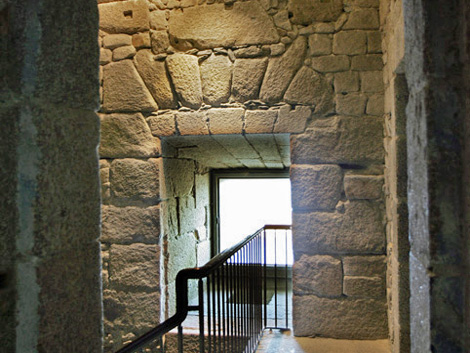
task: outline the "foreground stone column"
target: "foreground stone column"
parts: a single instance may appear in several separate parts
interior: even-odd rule
[[[3,1],[0,5],[2,22],[1,45],[2,88],[0,102],[0,116],[2,128],[0,134],[0,190],[2,197],[0,208],[0,304],[2,350],[14,352],[102,352],[100,256],[98,239],[100,206],[97,151],[99,124],[95,111],[98,105],[98,87],[97,6],[95,1],[84,0],[63,4],[51,0],[37,1]]]

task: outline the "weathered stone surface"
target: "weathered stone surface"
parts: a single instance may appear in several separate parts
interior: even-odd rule
[[[308,37],[309,54],[312,56],[327,55],[328,55],[332,53],[332,41],[329,34],[314,34]]]
[[[209,129],[211,134],[241,134],[243,127],[244,109],[240,108],[228,108],[226,109],[211,109],[206,112],[207,120],[208,118]]]
[[[149,17],[150,24],[150,28],[156,30],[167,30],[168,28],[168,24],[165,11],[159,11],[158,10],[150,12]]]
[[[247,110],[245,114],[245,133],[270,133],[273,131],[274,123],[278,115],[278,111],[274,110]]]
[[[168,250],[168,258],[165,260],[166,264],[166,279],[168,283],[175,281],[177,273],[182,269],[196,266],[196,239],[192,233],[188,233],[177,237],[169,239],[164,242]]]
[[[125,201],[133,201],[154,202],[158,200],[159,196],[159,188],[157,160],[153,159],[146,161],[134,159],[116,159],[111,164],[110,176],[112,196]]]
[[[313,296],[294,296],[294,326],[296,329],[296,335],[301,336],[310,336],[315,335],[341,339],[382,339],[388,337],[386,304],[384,302],[371,299],[349,299],[351,298],[337,299],[321,298]]]
[[[197,57],[191,55],[179,54],[175,54],[168,57],[166,61],[167,67],[171,77],[174,87],[179,98],[183,105],[196,109],[201,106],[203,99],[201,83],[198,61]]]
[[[315,21],[334,21],[341,15],[343,8],[343,4],[341,0],[334,0],[326,2],[321,0],[288,0],[288,8],[292,15],[291,21],[296,24],[307,25]]]
[[[336,95],[336,112],[341,114],[355,116],[361,116],[365,114],[367,100],[367,96],[360,93],[350,93],[344,94]]]
[[[104,93],[102,109],[106,111],[152,111],[157,109],[157,105],[142,80],[133,64],[131,60],[124,60],[119,62],[109,64],[104,67],[103,87]]]
[[[284,96],[284,100],[289,103],[296,104],[303,104],[315,106],[315,113],[324,113],[330,111],[333,107],[333,92],[331,84],[328,83],[324,76],[316,72],[309,67],[303,66],[297,73],[288,88]]]
[[[244,102],[248,100],[253,100],[258,98],[258,94],[268,62],[268,58],[261,58],[259,59],[240,59],[236,60],[233,68],[232,89],[232,95],[235,100],[240,102]]]
[[[137,242],[151,244],[158,244],[160,235],[160,216],[159,207],[140,208],[134,207],[126,207],[102,206],[102,232],[100,241],[106,243],[128,244]]]
[[[349,72],[342,72],[335,74],[334,79],[334,88],[336,93],[342,93],[355,92],[359,91],[359,76],[357,72],[347,71]]]
[[[369,54],[367,55],[360,55],[352,57],[351,62],[351,69],[359,71],[373,71],[382,70],[383,66],[382,55],[376,54]]]
[[[350,55],[365,54],[367,51],[367,39],[366,32],[362,31],[341,31],[334,35],[333,46],[333,54],[343,54]]]
[[[101,48],[100,51],[100,65],[104,65],[110,63],[112,59],[112,51],[109,49]]]
[[[236,58],[254,58],[262,56],[264,52],[262,47],[255,46],[253,45],[254,46],[243,47],[235,50],[233,53]]]
[[[350,65],[348,56],[342,55],[329,55],[323,56],[313,57],[311,63],[313,69],[320,72],[334,72],[345,71],[349,69]]]
[[[335,165],[292,165],[290,171],[292,194],[292,205],[294,209],[325,210],[330,210],[334,209],[340,197],[342,189],[342,171],[340,167]]]
[[[202,84],[202,90],[205,103],[212,105],[219,105],[220,103],[227,102],[230,95],[231,80],[232,74],[232,63],[228,57],[224,55],[215,55],[213,54],[201,64],[200,68]]]
[[[362,8],[351,12],[348,19],[343,28],[343,29],[347,30],[354,29],[379,29],[379,17],[377,9],[371,8]]]
[[[337,213],[327,212],[302,213],[294,212],[293,215],[293,245],[294,255],[296,259],[300,258],[301,254],[333,254],[337,253],[336,246],[336,234],[340,231],[341,215]]]
[[[349,297],[368,298],[374,298],[385,300],[386,289],[385,288],[385,279],[380,277],[372,277],[350,276],[344,276],[344,294]]]
[[[382,116],[384,113],[384,95],[382,94],[377,94],[370,97],[369,98],[367,103],[366,112],[369,115],[378,116]]]
[[[302,64],[306,49],[306,37],[298,37],[291,45],[287,51],[281,56],[270,59],[260,92],[260,99],[267,102],[279,102],[293,77]]]
[[[282,10],[278,12],[273,16],[273,18],[274,22],[276,26],[276,27],[289,31],[292,29],[292,26],[289,19],[289,15],[287,10]]]
[[[345,210],[341,225],[340,231],[337,235],[336,240],[336,244],[338,251],[342,252],[359,253],[369,253],[380,254],[384,253],[385,249],[384,217],[378,204],[365,201],[353,201],[345,205]]]
[[[206,114],[203,112],[179,112],[179,111],[175,113],[176,118],[177,128],[181,135],[208,135],[209,133]]]
[[[294,263],[293,272],[293,287],[295,293],[304,294],[313,294],[321,296],[338,297],[342,295],[343,278],[342,271],[341,261],[331,256],[325,255],[318,255],[312,256],[302,255],[301,259]]]
[[[109,272],[110,288],[137,287],[157,288],[159,285],[159,265],[160,251],[158,246],[138,243],[128,245],[112,244],[110,248]]]
[[[151,131],[154,136],[170,136],[176,134],[175,114],[172,112],[165,112],[167,113],[157,115],[153,115],[148,118],[147,121],[149,125]]]
[[[132,36],[132,45],[137,49],[145,48],[149,48],[151,47],[150,34],[149,32],[140,32],[142,33],[137,33]]]
[[[346,175],[344,179],[344,186],[346,197],[351,200],[356,199],[377,199],[382,197],[382,189],[384,181],[382,177],[375,176],[353,175]]]
[[[271,19],[258,2],[252,1],[247,2],[238,2],[234,3],[232,8],[226,9],[224,4],[214,4],[206,6],[199,6],[188,8],[183,11],[175,11],[171,12],[169,20],[169,31],[172,41],[191,41],[198,49],[221,47],[230,47],[242,45],[259,44],[268,44],[278,42],[279,36]]]
[[[180,197],[189,195],[193,191],[194,183],[195,166],[194,161],[185,159],[164,158],[163,163],[164,167],[163,174],[162,197],[166,199],[172,197]]]
[[[297,105],[294,110],[290,105],[284,105],[279,109],[278,118],[275,123],[274,130],[275,133],[283,132],[296,133],[305,131],[306,124],[311,115],[311,111],[310,107]]]
[[[379,276],[384,276],[386,269],[386,256],[344,256],[343,259],[343,271],[345,276],[366,276],[370,277]]]
[[[270,53],[272,57],[281,55],[286,51],[286,47],[284,43],[281,42],[281,43],[272,44],[270,47]]]
[[[166,70],[164,62],[154,60],[152,52],[149,50],[140,50],[135,57],[135,64],[138,71],[150,92],[158,104],[159,107],[165,109],[172,108],[176,108],[177,103],[172,91],[168,74]]]
[[[110,33],[128,33],[130,34],[143,31],[148,30],[149,26],[149,14],[147,2],[143,0],[132,0],[128,1],[124,1],[102,4],[98,5],[100,22],[99,20],[100,29]]]
[[[381,92],[384,90],[384,86],[383,75],[382,71],[366,71],[361,73],[361,90],[364,92]]]
[[[157,31],[155,30],[151,30],[150,33],[151,45],[153,53],[156,54],[165,53],[167,49],[170,45],[168,34],[165,30],[161,30]]]
[[[381,32],[377,31],[372,31],[374,32],[368,32],[367,37],[368,49],[368,53],[381,53],[382,51],[382,37]]]
[[[361,119],[350,117],[333,117],[320,121],[315,121],[310,129],[307,129],[307,133],[292,137],[292,157],[293,163],[320,163],[325,162],[329,163],[366,164],[373,162],[383,163],[384,154],[383,143],[383,119],[370,117]]]
[[[129,46],[125,46],[119,47],[113,50],[113,61],[118,61],[131,58],[136,54],[136,49],[131,45],[127,45]]]
[[[132,44],[132,38],[130,35],[124,34],[108,34],[110,35],[105,35],[103,38],[103,47],[106,48],[110,49],[114,49],[118,47],[130,45]]]
[[[102,158],[146,157],[155,156],[158,152],[156,142],[152,134],[143,117],[139,112],[135,114],[119,114],[101,115],[101,137],[99,153]]]

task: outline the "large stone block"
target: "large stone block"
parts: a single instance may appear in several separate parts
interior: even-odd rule
[[[309,50],[309,54],[313,56],[328,55],[332,53],[332,41],[329,34],[314,34],[310,36],[309,35],[308,42]]]
[[[112,244],[110,248],[109,261],[109,280],[111,288],[116,289],[124,290],[129,287],[147,288],[151,288],[155,289],[159,287],[159,268],[160,250],[157,245],[136,243],[127,245]]]
[[[284,105],[279,109],[278,118],[275,123],[274,130],[275,133],[283,132],[298,133],[305,131],[306,126],[307,122],[311,115],[311,107],[305,106],[297,105],[294,110],[290,105]]]
[[[104,48],[113,49],[124,46],[128,46],[132,44],[132,38],[130,35],[124,34],[108,34],[110,35],[106,35],[103,37],[103,41],[102,43]]]
[[[140,208],[136,207],[126,207],[102,206],[102,232],[100,241],[106,243],[128,244],[137,242],[151,244],[158,244],[160,236],[160,211],[159,207]]]
[[[368,298],[376,298],[385,302],[386,294],[385,281],[385,277],[373,277],[351,276],[344,276],[344,294],[349,297]]]
[[[141,202],[150,203],[158,201],[159,197],[159,170],[156,159],[151,159],[147,161],[135,159],[117,159],[112,162],[110,172],[110,176],[112,197],[117,198],[116,201],[125,202]]]
[[[209,128],[211,134],[241,134],[243,128],[244,116],[245,110],[241,108],[228,108],[224,109],[211,109],[207,110],[206,115],[208,120]]]
[[[343,174],[341,168],[336,165],[292,165],[290,171],[292,194],[292,204],[294,209],[323,210],[331,210],[335,208],[340,198],[342,190],[342,182]]]
[[[350,61],[348,56],[344,55],[328,55],[324,56],[313,57],[311,60],[311,65],[314,70],[325,73],[330,72],[336,72],[345,71],[349,70],[350,66]]]
[[[379,29],[379,19],[378,10],[374,8],[363,8],[361,9],[357,9],[351,12],[348,19],[343,28],[343,29],[347,30],[354,29]]]
[[[379,176],[357,175],[346,175],[344,179],[344,186],[346,197],[351,200],[358,199],[377,199],[382,197],[383,177]]]
[[[295,293],[304,294],[314,294],[319,296],[336,297],[340,297],[342,294],[343,279],[341,261],[331,256],[325,255],[319,255],[311,256],[303,255],[300,259],[294,263],[293,272],[293,287]]]
[[[344,256],[343,259],[343,270],[345,276],[367,276],[371,277],[376,276],[384,276],[386,269],[386,256]]]
[[[165,63],[161,61],[155,61],[152,52],[149,50],[139,50],[135,57],[135,64],[138,71],[148,89],[158,104],[159,108],[166,109],[175,108],[177,107],[177,103],[172,91],[169,76],[165,67]]]
[[[147,157],[155,156],[158,152],[156,141],[143,117],[139,112],[135,114],[119,114],[101,115],[101,137],[99,153],[101,158]]]
[[[328,1],[316,0],[288,0],[288,8],[292,15],[291,21],[296,24],[307,25],[315,21],[336,21],[343,11],[343,5],[342,0],[332,0]]]
[[[245,129],[246,133],[270,133],[273,131],[274,123],[277,119],[278,111],[276,110],[247,110],[245,114]]]
[[[123,111],[127,112],[144,111],[153,111],[158,108],[156,104],[131,60],[125,60],[109,64],[104,67],[103,88],[104,93],[102,109],[105,111]]]
[[[303,66],[297,73],[288,88],[284,96],[285,101],[292,104],[300,104],[311,105],[315,107],[315,113],[325,113],[329,111],[333,108],[333,92],[331,84],[328,83],[324,76],[316,72],[309,67]]]
[[[199,70],[198,60],[196,56],[181,54],[175,54],[168,57],[166,60],[167,67],[171,77],[177,95],[183,105],[196,109],[202,105],[203,98],[200,73]]]
[[[100,21],[100,29],[110,33],[127,33],[131,34],[147,30],[149,29],[149,12],[147,2],[144,0],[132,0],[128,1],[122,1],[102,4],[98,5]]]
[[[386,304],[382,301],[377,301],[373,299],[353,299],[349,298],[339,299],[321,298],[311,295],[307,296],[294,296],[294,329],[297,336],[320,336],[341,339],[383,339],[388,337],[387,316],[387,309]]]
[[[162,31],[150,30],[150,35],[152,51],[154,54],[158,54],[165,53],[170,46],[169,38],[168,35],[167,31],[163,30]]]
[[[175,281],[177,274],[181,269],[195,267],[197,262],[196,259],[196,240],[193,233],[187,233],[164,241],[168,256],[165,260],[164,266],[166,271],[166,280],[168,284]]]
[[[182,135],[208,135],[209,131],[207,121],[207,117],[204,111],[191,112],[179,111],[175,114],[178,131]]]
[[[372,117],[363,118],[343,117],[336,116],[327,119],[315,121],[311,126],[304,134],[291,137],[292,141],[292,160],[294,164],[307,163],[337,163],[366,165],[372,162],[379,163],[383,163],[384,154],[383,141],[383,119]]]
[[[194,161],[185,159],[163,158],[163,176],[164,180],[162,180],[162,197],[165,198],[186,196],[191,194],[193,190],[195,181],[195,174],[196,170]]]
[[[333,54],[342,54],[351,55],[366,54],[367,50],[367,37],[365,31],[343,31],[335,34],[333,44]]]
[[[232,83],[232,95],[234,99],[240,102],[244,102],[248,100],[253,100],[258,98],[258,94],[268,62],[268,58],[260,58],[258,59],[240,59],[236,60],[234,65]]]
[[[279,36],[271,18],[262,8],[257,1],[249,1],[247,2],[235,2],[231,8],[227,9],[224,4],[214,4],[206,6],[197,6],[184,9],[184,11],[171,11],[169,21],[169,32],[173,42],[190,42],[199,49],[221,47],[231,47],[235,46],[255,44],[254,45],[275,43],[279,41]]]
[[[200,65],[200,69],[202,82],[202,89],[205,102],[210,105],[220,105],[220,103],[227,102],[230,94],[232,71],[232,64],[228,57],[224,55],[215,55],[213,54]]]
[[[270,59],[260,92],[260,99],[267,102],[279,102],[282,98],[292,79],[297,71],[302,65],[307,45],[307,41],[305,37],[299,36],[290,46],[288,50],[281,56]]]
[[[367,98],[364,94],[358,93],[350,93],[346,94],[341,94],[336,96],[336,110],[338,114],[350,115],[359,117],[364,115],[366,108]]]
[[[170,111],[162,114],[154,115],[150,116],[147,120],[151,131],[154,136],[170,136],[176,134],[175,114]]]

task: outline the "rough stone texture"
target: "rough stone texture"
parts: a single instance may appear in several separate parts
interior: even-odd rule
[[[379,29],[379,18],[377,9],[369,8],[364,8],[362,9],[358,9],[351,12],[348,19],[343,28],[344,30],[359,29]]]
[[[320,336],[342,339],[381,339],[387,337],[387,321],[386,304],[382,302],[371,299],[352,299],[346,298],[342,300],[325,298],[320,298],[312,295],[310,296],[294,296],[294,312],[293,312],[297,336],[307,336],[314,332]]]
[[[288,8],[292,15],[291,21],[296,24],[300,24],[307,25],[315,21],[334,21],[339,17],[343,9],[343,4],[341,0],[334,0],[326,2],[319,0],[288,0]]]
[[[340,167],[333,165],[292,165],[290,171],[292,194],[292,205],[294,209],[325,210],[330,210],[334,209],[340,197],[342,189],[342,181],[343,175]]]
[[[166,52],[168,47],[170,46],[170,42],[169,39],[168,34],[165,30],[161,31],[151,30],[150,33],[151,45],[152,51],[154,54],[158,54]]]
[[[351,62],[351,70],[364,71],[382,70],[383,66],[383,63],[381,55],[375,54],[370,54],[366,55],[360,55],[352,57]]]
[[[113,50],[113,61],[118,61],[131,58],[136,54],[136,50],[133,46],[129,45],[130,46],[124,46],[117,48]]]
[[[167,30],[168,28],[168,23],[166,17],[166,12],[164,11],[151,11],[149,15],[150,24],[150,28],[156,30]]]
[[[208,120],[209,128],[211,134],[241,134],[243,129],[244,117],[245,110],[239,108],[229,108],[225,109],[211,109],[206,112],[206,116]]]
[[[197,112],[178,112],[175,114],[177,127],[181,135],[205,135],[209,134],[206,113],[199,111]]]
[[[215,55],[213,54],[200,65],[201,78],[202,82],[202,90],[205,103],[212,105],[219,105],[220,103],[228,101],[230,94],[232,71],[232,64],[228,57],[224,55]]]
[[[150,130],[143,117],[140,113],[135,114],[119,114],[101,115],[101,137],[99,153],[102,158],[146,157],[155,156],[158,152],[155,139],[152,135]]]
[[[176,134],[176,125],[175,114],[172,112],[165,112],[167,113],[157,115],[153,115],[148,118],[147,121],[149,125],[151,131],[154,136],[170,136]]]
[[[131,0],[129,1],[122,1],[102,4],[98,5],[100,21],[100,29],[110,33],[128,33],[130,34],[143,31],[148,30],[149,26],[149,14],[147,2],[143,0]]]
[[[384,90],[383,73],[380,71],[368,71],[366,72],[362,72],[361,75],[361,90],[364,92],[381,92]]]
[[[199,49],[221,47],[227,47],[251,44],[266,44],[278,42],[279,36],[271,19],[258,2],[250,1],[248,2],[234,2],[232,9],[226,9],[224,4],[216,4],[205,6],[199,6],[188,8],[181,12],[171,12],[169,20],[169,32],[173,42],[188,41]]]
[[[281,57],[270,58],[267,69],[260,91],[260,99],[267,102],[279,102],[293,77],[302,64],[306,49],[306,39],[303,37],[298,37],[291,45],[287,51]]]
[[[334,254],[343,253],[366,254],[383,254],[385,250],[385,238],[383,226],[383,215],[377,205],[362,201],[358,201],[348,203],[344,205],[344,213],[316,212],[306,214],[294,212],[293,218],[294,252],[296,258],[302,254]],[[293,198],[297,195],[293,189]]]
[[[336,111],[341,114],[355,116],[362,116],[365,114],[367,101],[367,96],[359,93],[350,93],[348,94],[342,94],[336,96]]]
[[[164,158],[163,163],[164,167],[163,172],[164,184],[161,189],[162,193],[162,198],[179,197],[188,195],[193,191],[194,183],[195,164],[193,160],[178,159]]]
[[[348,56],[342,55],[329,55],[323,56],[313,57],[311,61],[312,68],[317,71],[326,73],[327,72],[332,72],[347,71],[350,67],[350,61]]]
[[[102,206],[102,233],[100,241],[105,243],[128,244],[139,242],[142,243],[158,244],[160,233],[160,213],[158,207],[141,208],[133,207]]]
[[[157,105],[149,92],[134,66],[131,60],[124,60],[119,62],[107,64],[104,68],[103,88],[104,93],[102,109],[106,111],[125,111],[127,112],[152,111],[157,109]]]
[[[132,44],[132,38],[130,35],[124,34],[110,34],[105,36],[104,35],[102,44],[104,48],[113,49],[123,46],[127,46]]]
[[[112,244],[110,248],[110,287],[118,289],[129,287],[135,287],[158,288],[159,284],[159,268],[158,263],[159,255],[159,249],[156,245],[135,243],[128,245]]]
[[[245,132],[250,133],[271,133],[273,130],[274,123],[277,118],[278,111],[274,110],[258,110],[254,111],[248,110],[245,114]]]
[[[135,64],[137,69],[145,84],[160,108],[162,109],[175,108],[177,104],[171,88],[170,79],[166,70],[164,62],[154,60],[152,52],[149,50],[140,50],[135,57]]]
[[[346,175],[344,179],[344,186],[346,197],[351,200],[358,199],[376,199],[382,197],[383,177],[372,176],[354,175]]]
[[[179,99],[183,105],[196,109],[201,106],[203,99],[201,81],[197,57],[191,55],[175,54],[168,57],[166,61],[167,67],[171,77],[174,87]]]
[[[279,110],[278,117],[275,123],[273,132],[278,133],[288,132],[293,133],[299,133],[305,131],[306,124],[311,115],[311,108],[307,106],[296,106],[294,110],[290,105],[283,105]]]
[[[136,49],[149,48],[151,47],[150,36],[149,32],[140,32],[142,33],[137,33],[132,36],[132,44]]]
[[[343,72],[335,74],[334,79],[334,89],[336,93],[342,93],[355,92],[359,91],[359,74],[356,72]]]
[[[384,104],[385,102],[383,94],[379,94],[369,97],[366,108],[366,114],[376,116],[383,116],[384,112]]]
[[[303,255],[300,259],[294,263],[293,271],[296,273],[294,285],[294,292],[300,294],[314,294],[318,296],[339,297],[342,295],[342,283],[343,279],[341,261],[333,257],[326,255],[319,255],[311,256]]]
[[[343,31],[345,32],[340,32],[334,35],[333,48],[333,53],[336,54],[356,55],[359,54],[366,54],[367,50],[367,39],[366,32],[362,31]]]
[[[285,101],[292,104],[301,104],[310,105],[315,107],[315,113],[325,113],[331,110],[333,106],[333,100],[332,87],[321,74],[314,71],[310,67],[303,66],[297,73],[288,88],[284,96]]]
[[[368,118],[360,119],[349,117],[334,117],[315,122],[310,129],[307,129],[306,133],[292,137],[292,153],[293,163],[320,163],[324,162],[333,163],[340,163],[365,165],[371,162],[375,162],[382,163],[384,157],[383,142],[383,124],[382,119],[376,118]]]
[[[325,34],[314,34],[308,37],[309,54],[312,56],[328,55],[332,53],[332,41],[329,35]]]
[[[128,158],[130,159],[116,159],[111,163],[110,176],[112,197],[116,198],[116,203],[120,200],[128,202],[137,202],[139,201],[147,203],[157,201],[159,197],[159,189],[157,160],[153,159],[146,161]]]
[[[367,276],[372,277],[377,276],[381,276],[385,273],[386,263],[386,256],[344,256],[343,259],[343,271],[345,276]]]
[[[349,297],[368,298],[375,298],[385,300],[385,295],[386,291],[385,284],[385,279],[378,277],[374,277],[344,276],[344,294]]]
[[[168,250],[169,257],[165,259],[166,271],[166,279],[169,283],[175,281],[177,273],[182,269],[196,266],[196,242],[193,234],[190,233],[182,235],[177,238],[172,238],[165,241],[165,245]]]
[[[236,60],[233,68],[232,89],[232,95],[235,100],[242,102],[249,100],[257,99],[259,90],[265,73],[268,62],[268,58],[261,58],[257,59],[240,59]]]

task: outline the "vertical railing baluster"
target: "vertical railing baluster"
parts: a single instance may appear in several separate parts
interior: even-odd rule
[[[226,352],[226,342],[225,338],[226,334],[225,305],[224,300],[225,302],[225,273],[224,275],[225,268],[225,264],[222,264],[221,271],[222,275],[221,282],[221,293],[219,294],[221,297],[221,307],[222,311],[221,315],[222,319],[222,348],[224,353]]]
[[[277,232],[278,231],[274,230],[274,309],[275,325],[273,325],[277,328],[278,327],[277,320],[278,322],[277,309],[277,301],[278,297],[277,290]]]
[[[286,316],[285,324],[285,328],[289,328],[288,319],[288,310],[289,306],[288,301],[288,287],[289,283],[288,278],[288,230],[284,230],[285,238],[285,305],[286,309],[285,310],[285,318]]]
[[[208,346],[208,353],[212,353],[212,349],[211,330],[211,304],[210,299],[211,293],[210,289],[211,275],[208,275],[207,278],[207,294],[206,292],[207,298],[207,330],[208,336],[207,334]]]
[[[179,353],[183,353],[183,329],[182,325],[179,325],[178,328],[178,351]]]
[[[267,247],[266,234],[266,229],[263,229],[263,259],[264,279],[263,283],[264,299],[263,305],[264,309],[264,326],[267,326],[267,300],[268,302],[267,295],[267,260],[266,255],[267,257],[267,252],[266,245]]]
[[[204,321],[204,284],[202,279],[198,279],[198,299],[199,303],[198,307],[199,317],[199,327],[200,331],[199,338],[199,348],[200,353],[204,353],[205,351],[205,344],[204,340],[205,336]]]

